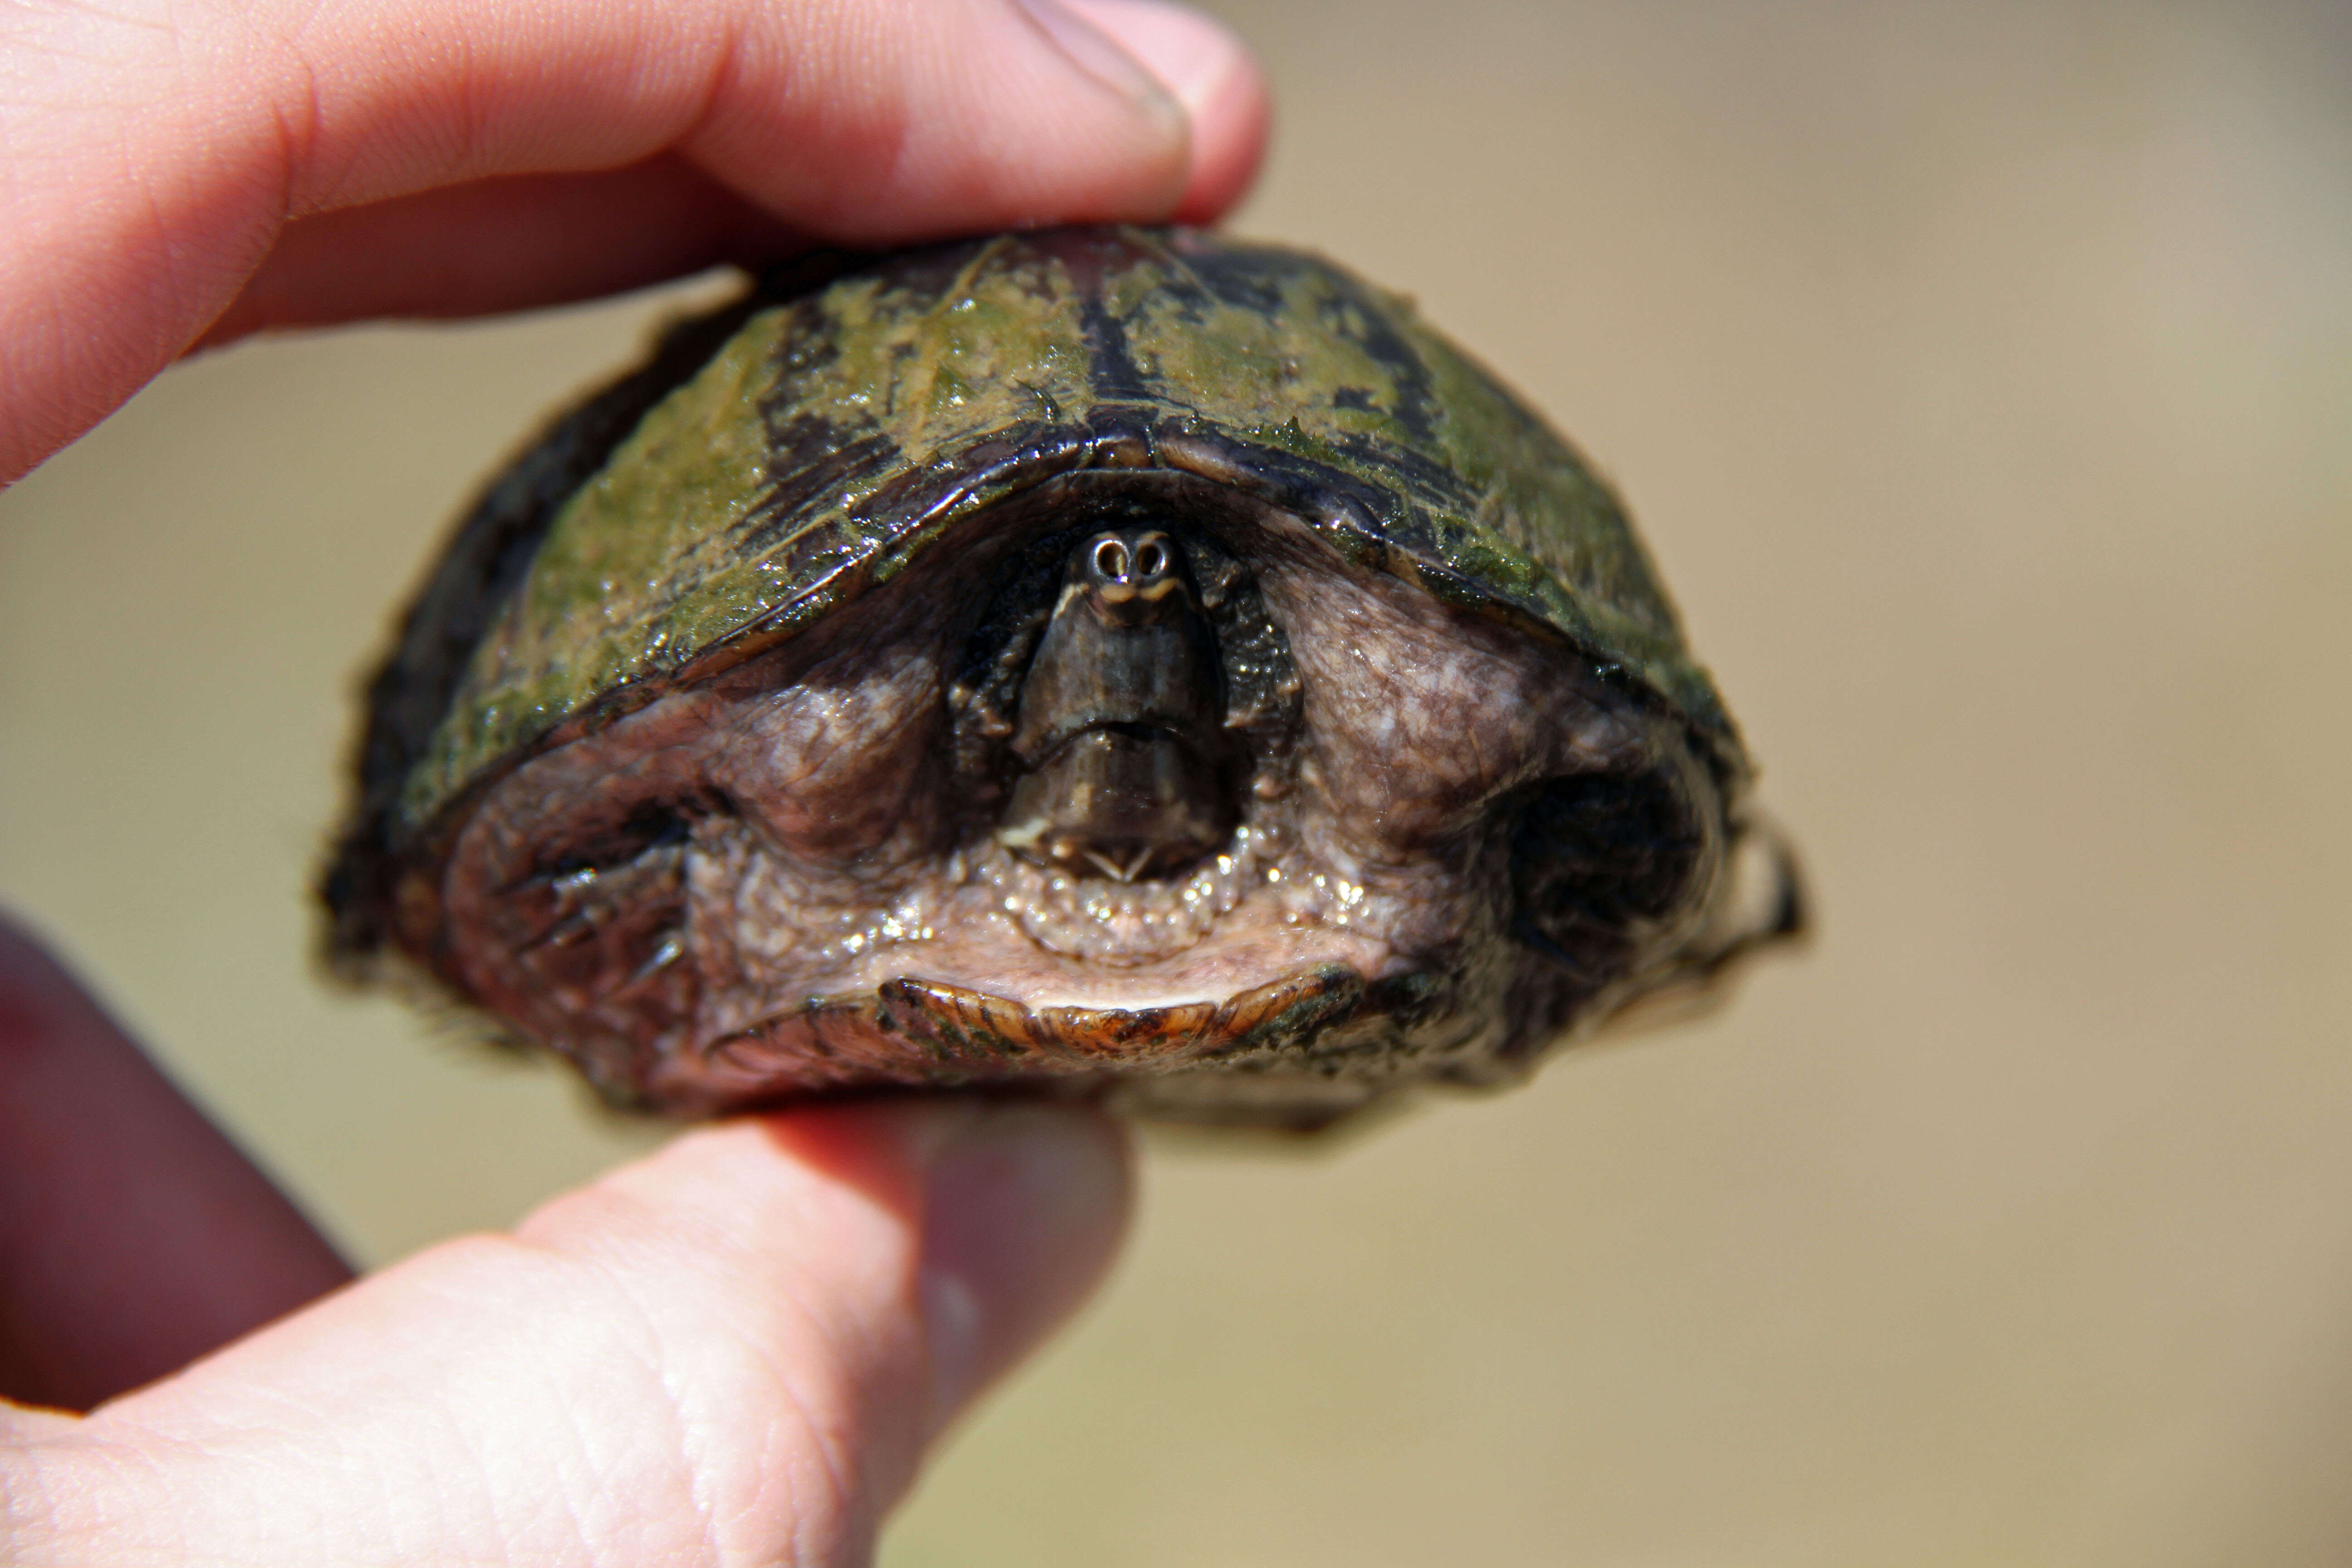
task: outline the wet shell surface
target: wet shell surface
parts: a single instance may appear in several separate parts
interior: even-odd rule
[[[696,1115],[880,1086],[1021,1085],[1190,1120],[1318,1126],[1409,1084],[1496,1084],[1637,1003],[1700,994],[1738,956],[1801,924],[1790,858],[1748,808],[1749,762],[1616,499],[1564,441],[1400,300],[1309,254],[1186,230],[1070,229],[785,267],[728,309],[672,329],[646,365],[561,417],[485,494],[424,586],[371,690],[354,808],[326,883],[335,958],[349,973],[419,973],[515,1034],[562,1052],[615,1103]]]

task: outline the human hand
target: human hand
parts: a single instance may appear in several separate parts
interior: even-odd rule
[[[730,259],[771,259],[800,242],[879,244],[1052,221],[1207,220],[1235,202],[1254,174],[1265,135],[1265,84],[1239,43],[1205,17],[1151,0],[163,0],[100,6],[46,0],[0,12],[0,468],[5,484],[80,434],[187,349],[268,327],[510,310],[612,292]]]
[[[52,964],[0,928],[0,1389],[92,1415],[0,1405],[0,1557],[13,1563],[856,1563],[940,1427],[1076,1305],[1109,1260],[1126,1209],[1125,1144],[1108,1124],[1067,1110],[930,1102],[803,1112],[706,1129],[539,1212],[510,1235],[447,1243],[248,1333],[346,1278],[334,1254]],[[0,476],[15,477],[81,432],[184,351],[259,329],[392,314],[465,314],[582,297],[809,241],[879,243],[1030,221],[1213,216],[1246,185],[1264,137],[1264,88],[1244,52],[1213,24],[1143,0],[730,0],[482,6],[461,0],[175,5],[16,7],[0,25]]]
[[[867,1559],[881,1514],[908,1484],[925,1447],[968,1400],[1073,1310],[1110,1258],[1127,1206],[1124,1142],[1109,1123],[1041,1106],[904,1102],[740,1121],[684,1134],[660,1152],[547,1205],[511,1233],[449,1241],[377,1273],[87,1415],[0,1405],[0,1559],[12,1564],[853,1563]],[[0,927],[5,1087],[0,1094],[0,1268],[12,1373],[94,1383],[212,1332],[233,1331],[338,1280],[334,1256],[56,970]]]

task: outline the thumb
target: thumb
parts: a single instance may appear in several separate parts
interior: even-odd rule
[[[846,1563],[866,1561],[881,1515],[907,1488],[925,1447],[967,1402],[1070,1313],[1107,1268],[1128,1210],[1129,1175],[1123,1134],[1091,1113],[1039,1106],[910,1101],[745,1121],[685,1135],[658,1154],[547,1205],[510,1236],[468,1238],[433,1248],[80,1421],[21,1411],[0,1455],[0,1495],[44,1501],[22,1513],[12,1562],[89,1561],[102,1539],[110,1562]]]

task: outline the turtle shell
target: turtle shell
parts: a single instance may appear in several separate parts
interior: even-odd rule
[[[1410,1081],[1508,1079],[1548,1045],[1660,992],[1685,993],[1798,918],[1788,858],[1748,819],[1745,752],[1617,500],[1563,439],[1398,298],[1311,254],[1182,229],[1085,228],[1013,235],[877,258],[823,256],[780,269],[735,305],[671,331],[648,364],[560,419],[486,494],[430,578],[373,687],[354,813],[327,884],[334,952],[348,970],[395,952],[522,1035],[562,1049],[615,1100],[698,1113],[868,1085],[1010,1081],[1102,1093],[1172,1115],[1314,1124]]]

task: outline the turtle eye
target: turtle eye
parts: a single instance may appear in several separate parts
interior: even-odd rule
[[[1112,581],[1125,581],[1129,567],[1129,555],[1124,542],[1114,537],[1098,540],[1093,552],[1093,562],[1097,574]]]
[[[1167,569],[1168,563],[1166,551],[1157,539],[1142,542],[1136,554],[1136,568],[1138,575],[1146,578],[1156,578]]]

